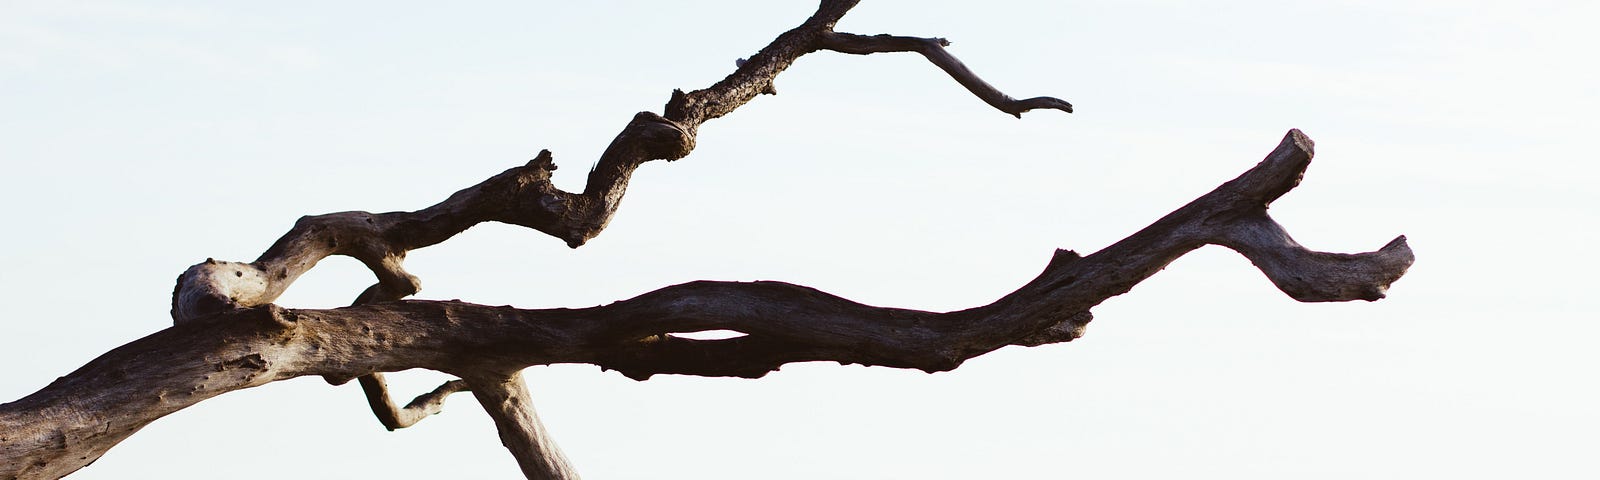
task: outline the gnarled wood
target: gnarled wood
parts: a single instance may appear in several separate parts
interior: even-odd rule
[[[646,161],[682,159],[693,150],[699,125],[729,113],[771,89],[774,79],[800,57],[822,49],[857,54],[917,50],[990,105],[1013,115],[1038,107],[1072,111],[1069,103],[1048,96],[1016,101],[985,82],[942,48],[944,40],[886,36],[869,37],[832,32],[833,26],[858,0],[825,0],[814,15],[739,64],[733,73],[708,88],[690,92],[674,91],[662,114],[640,111],[612,141],[589,174],[584,192],[574,194],[556,188],[549,180],[556,167],[551,152],[542,150],[533,160],[457,192],[439,204],[413,212],[345,212],[303,217],[253,263],[207,260],[188,269],[178,278],[171,312],[176,323],[213,313],[270,304],[299,277],[327,256],[344,255],[356,258],[373,271],[378,281],[367,294],[401,299],[420,290],[420,280],[402,268],[406,252],[440,243],[476,224],[493,221],[528,227],[562,240],[575,249],[602,232],[619,206],[632,173]]]
[[[821,50],[855,54],[916,51],[994,108],[1013,115],[1041,108],[1072,112],[1071,104],[1049,96],[1015,100],[981,79],[947,51],[945,39],[837,33],[832,28],[857,0],[824,0],[809,20],[779,36],[722,80],[702,90],[674,91],[661,113],[638,112],[600,155],[581,193],[561,191],[549,182],[555,163],[549,150],[423,210],[385,213],[341,212],[302,218],[252,263],[206,260],[181,274],[172,299],[174,326],[113,350],[32,395],[0,406],[0,478],[57,478],[83,467],[151,421],[219,394],[298,376],[317,375],[335,384],[358,378],[375,414],[387,429],[405,428],[438,411],[449,394],[470,390],[496,422],[502,440],[529,478],[577,478],[533,410],[520,368],[556,363],[590,363],[642,380],[663,373],[756,378],[794,361],[829,361],[942,371],[1005,345],[1037,346],[1081,337],[1096,304],[1122,293],[1189,251],[1207,244],[1226,245],[1250,259],[1282,290],[1301,301],[1376,300],[1414,260],[1402,236],[1378,251],[1354,255],[1314,252],[1299,245],[1265,212],[1269,203],[1296,186],[1313,153],[1310,140],[1292,130],[1266,161],[1118,243],[1087,257],[1059,250],[1039,277],[990,305],[945,313],[867,306],[802,286],[776,282],[694,282],[665,288],[606,306],[581,309],[523,310],[455,302],[398,301],[419,291],[421,282],[402,267],[407,252],[439,243],[477,224],[493,221],[533,228],[576,248],[603,231],[619,206],[633,172],[646,161],[681,159],[693,151],[699,126],[775,90],[773,81],[800,57]],[[378,278],[348,309],[288,310],[271,305],[295,280],[331,254],[360,259]],[[395,405],[380,373],[423,367],[460,376],[402,407]],[[723,340],[691,340],[669,334],[710,329],[736,330],[747,335]]]
[[[1036,279],[989,305],[946,313],[868,306],[806,287],[777,282],[694,282],[665,288],[613,304],[588,308],[531,310],[434,301],[384,302],[330,310],[288,310],[271,305],[196,318],[119,347],[34,394],[0,408],[0,478],[55,478],[82,467],[149,422],[218,394],[303,375],[344,378],[424,367],[462,376],[495,418],[510,449],[532,478],[564,478],[570,471],[538,424],[515,372],[530,365],[589,362],[640,380],[661,373],[757,378],[791,361],[830,361],[937,371],[954,369],[967,359],[1007,345],[1033,345],[1069,341],[1081,335],[1093,306],[1132,287],[1187,252],[1206,244],[1223,244],[1251,258],[1291,296],[1316,301],[1375,300],[1414,260],[1402,237],[1375,252],[1350,255],[1315,252],[1296,245],[1266,213],[1269,204],[1297,184],[1312,155],[1310,140],[1292,130],[1276,150],[1257,166],[1119,242],[1086,257],[1060,250]],[[667,334],[708,329],[731,329],[748,335],[724,340],[690,340]]]
[[[640,165],[656,159],[676,160],[691,153],[700,124],[728,114],[763,93],[775,93],[774,79],[802,56],[823,49],[857,54],[896,51],[918,51],[990,105],[1014,115],[1033,108],[1055,108],[1071,113],[1070,103],[1047,97],[1017,101],[990,86],[942,48],[949,42],[886,36],[872,37],[833,33],[834,24],[856,4],[857,0],[824,0],[814,14],[801,25],[782,34],[749,59],[741,59],[733,73],[708,88],[690,92],[674,91],[662,114],[638,112],[598,159],[581,194],[559,190],[550,181],[556,166],[550,151],[542,151],[532,160],[456,193],[438,204],[413,212],[343,212],[304,217],[252,263],[207,260],[181,273],[174,291],[171,314],[177,324],[207,315],[271,304],[296,280],[327,256],[344,255],[358,259],[373,272],[378,281],[359,296],[356,304],[398,300],[420,291],[421,281],[402,266],[408,251],[437,244],[479,223],[494,221],[532,228],[562,240],[572,249],[580,246],[603,230],[619,207],[632,174]],[[386,429],[404,428],[438,411],[450,391],[449,384],[406,407],[395,407],[382,376],[360,376],[360,383],[374,413]],[[335,384],[349,379],[329,375],[327,379]]]

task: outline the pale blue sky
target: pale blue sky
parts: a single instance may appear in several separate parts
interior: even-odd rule
[[[874,305],[941,310],[984,304],[1033,277],[1056,248],[1096,251],[1252,166],[1292,127],[1318,141],[1318,155],[1303,184],[1272,209],[1301,243],[1323,251],[1368,251],[1406,233],[1419,261],[1381,303],[1299,304],[1279,293],[1241,257],[1215,246],[1198,251],[1098,310],[1085,338],[1071,344],[1005,349],[943,374],[818,364],[793,365],[760,381],[666,377],[640,383],[587,366],[536,367],[526,372],[542,416],[581,473],[596,478],[1595,478],[1600,395],[1594,379],[1596,206],[1595,127],[1599,3],[1576,1],[1213,1],[971,2],[866,0],[840,24],[840,31],[950,37],[953,52],[1007,94],[1068,98],[1079,113],[1032,112],[1019,121],[985,106],[918,56],[812,54],[778,79],[779,92],[705,126],[689,159],[642,167],[612,227],[578,251],[536,232],[489,224],[412,255],[407,266],[424,281],[422,297],[530,307],[593,306],[691,279],[794,281]],[[811,12],[815,2],[486,2],[463,6],[424,2],[105,2],[0,0],[0,204],[10,205],[0,257],[0,402],[22,397],[113,347],[165,327],[173,278],[204,257],[251,261],[300,215],[349,210],[413,210],[551,148],[559,165],[557,184],[578,190],[586,168],[635,111],[660,109],[672,88],[702,88]],[[403,432],[383,432],[355,388],[301,378],[222,396],[154,423],[72,478],[421,478],[516,478],[516,467],[472,398],[456,396],[442,414]],[[296,308],[344,305],[371,281],[355,261],[335,257],[306,276],[279,303]],[[414,372],[390,377],[406,393],[430,389],[441,377]]]

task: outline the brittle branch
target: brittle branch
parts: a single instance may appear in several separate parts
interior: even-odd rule
[[[1403,237],[1375,252],[1351,255],[1315,252],[1296,245],[1265,213],[1271,202],[1297,185],[1312,156],[1311,141],[1295,130],[1259,165],[1120,241],[1087,257],[1060,249],[1038,277],[989,305],[943,313],[864,305],[813,289],[779,282],[694,282],[665,288],[611,304],[589,308],[532,310],[435,301],[382,302],[331,310],[289,310],[270,305],[197,318],[119,347],[32,395],[0,407],[0,477],[53,478],[78,469],[153,420],[222,393],[306,375],[351,379],[368,373],[424,368],[460,375],[501,427],[502,438],[532,478],[562,478],[569,471],[539,425],[516,372],[530,365],[588,362],[641,380],[662,373],[756,378],[794,361],[829,361],[940,371],[956,368],[965,360],[1007,345],[1033,345],[1069,341],[1082,335],[1093,306],[1127,291],[1183,254],[1207,244],[1225,245],[1247,256],[1292,297],[1308,301],[1374,300],[1414,261]],[[746,335],[722,340],[691,340],[671,334],[709,329],[729,329]]]
[[[860,55],[896,52],[913,52],[921,54],[986,103],[1004,112],[1020,118],[1022,113],[1036,109],[1054,109],[1069,113],[1073,112],[1072,104],[1053,97],[1037,97],[1020,100],[1010,97],[980,78],[969,68],[945,49],[952,43],[943,38],[925,38],[885,35],[868,36],[838,32],[827,32],[820,37],[820,44],[822,48],[843,53]]]

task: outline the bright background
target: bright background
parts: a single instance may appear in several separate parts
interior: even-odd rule
[[[533,308],[603,304],[683,281],[772,279],[804,284],[870,304],[946,311],[986,303],[1032,279],[1057,247],[1092,253],[1252,166],[1295,126],[1320,143],[1306,181],[1272,209],[1300,242],[1321,251],[1366,252],[1406,233],[1418,262],[1381,303],[1299,304],[1279,293],[1239,255],[1214,246],[1192,253],[1134,290],[1099,307],[1086,337],[1070,344],[1004,349],[942,374],[820,364],[793,365],[758,381],[667,376],[641,383],[589,366],[541,366],[526,371],[541,416],[587,478],[1246,478],[1593,478],[1600,476],[1595,341],[1596,127],[1600,3],[1589,1],[865,1],[840,24],[840,31],[950,37],[954,54],[1011,96],[1059,95],[1080,113],[1031,112],[1022,121],[990,109],[917,55],[808,55],[777,80],[778,91],[706,126],[687,160],[643,166],[609,230],[578,251],[534,231],[489,224],[412,255],[407,267],[425,281],[421,297]],[[350,210],[415,210],[551,148],[561,187],[581,190],[585,169],[637,110],[659,111],[673,88],[702,88],[813,11],[815,1],[395,2],[1,1],[0,13],[0,206],[0,401],[23,397],[111,348],[165,327],[173,278],[205,257],[251,261],[301,215]],[[470,396],[455,396],[440,416],[390,434],[368,412],[358,388],[303,378],[221,396],[156,422],[72,478],[517,478],[517,467]],[[372,281],[355,260],[334,257],[306,276],[279,303],[296,308],[342,306]],[[431,389],[442,376],[416,372],[391,375],[401,397]]]

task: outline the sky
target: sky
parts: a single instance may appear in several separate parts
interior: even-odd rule
[[[1407,234],[1418,261],[1379,303],[1298,304],[1276,290],[1246,259],[1219,247],[1202,248],[1097,310],[1084,339],[1034,348],[1007,347],[940,374],[822,363],[790,365],[760,380],[663,376],[641,383],[586,365],[537,366],[524,371],[541,417],[586,478],[956,479],[961,478],[1596,478],[1600,423],[1593,271],[1597,266],[1596,124],[1600,3],[1580,1],[994,1],[865,0],[838,25],[841,32],[949,37],[952,53],[1013,97],[1052,95],[1074,102],[1078,113],[1030,112],[1019,120],[986,106],[917,55],[809,54],[777,79],[777,91],[704,126],[689,158],[641,167],[611,227],[580,250],[530,230],[488,223],[408,257],[425,297],[531,308],[596,306],[688,280],[777,280],[803,284],[867,304],[942,311],[987,304],[1039,273],[1056,247],[1092,253],[1252,167],[1293,127],[1317,141],[1317,155],[1302,184],[1270,210],[1302,244],[1321,251],[1366,252]],[[559,187],[581,190],[585,170],[636,111],[659,111],[673,89],[703,88],[813,11],[815,2],[334,2],[0,1],[0,204],[8,205],[0,256],[0,402],[23,397],[112,348],[166,327],[174,277],[207,257],[249,262],[302,215],[352,210],[417,210],[550,148]],[[453,396],[442,413],[408,429],[387,433],[370,414],[357,387],[301,378],[223,395],[155,422],[71,478],[518,478],[516,466],[471,396]],[[289,308],[341,307],[372,282],[355,260],[327,258],[278,301]],[[416,371],[389,375],[400,397],[428,391],[446,376]]]

